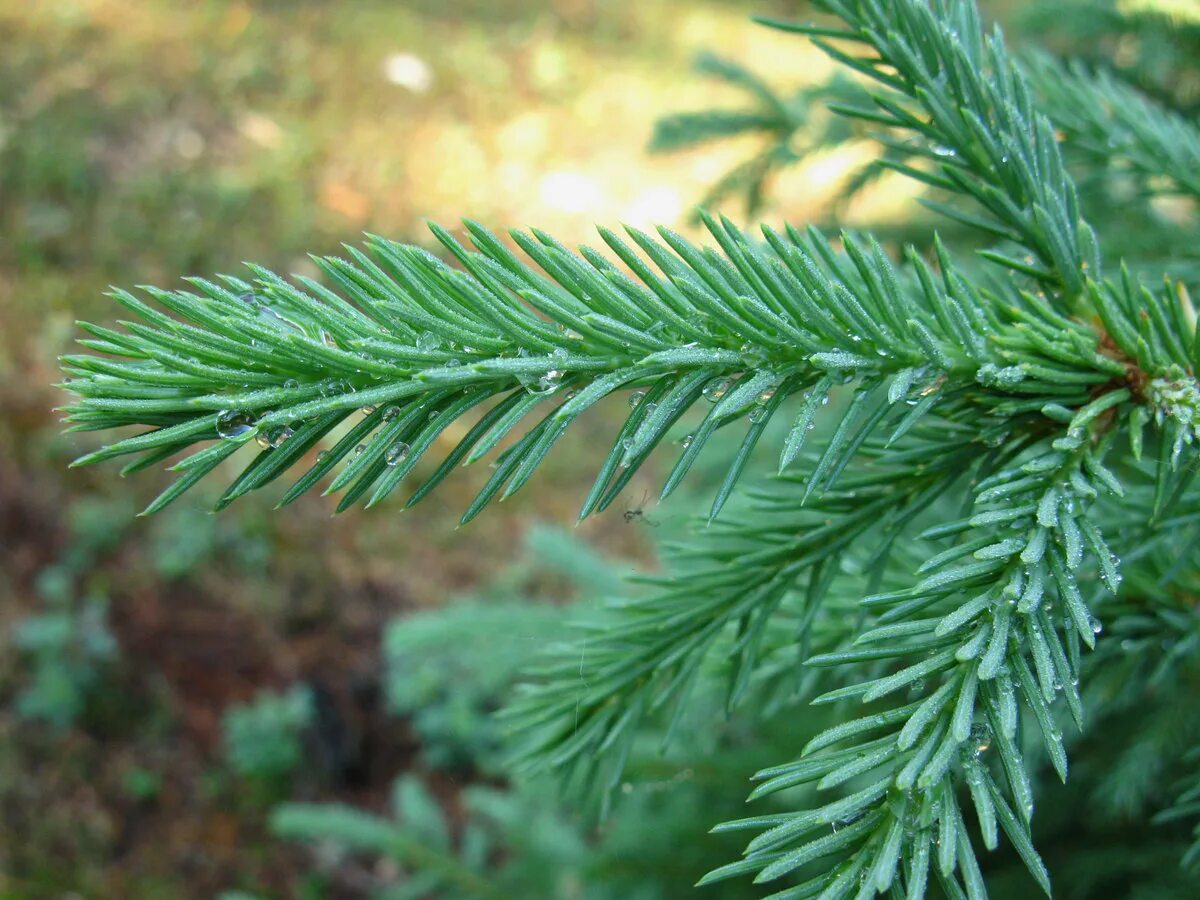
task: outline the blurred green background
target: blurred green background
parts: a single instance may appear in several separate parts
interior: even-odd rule
[[[97,438],[60,433],[57,356],[71,350],[76,319],[117,319],[106,285],[175,284],[181,274],[239,273],[243,259],[315,276],[306,253],[334,253],[366,231],[427,244],[423,221],[473,217],[493,227],[538,225],[569,244],[592,240],[594,223],[689,226],[691,209],[721,176],[761,145],[753,135],[661,156],[644,153],[658,116],[740,97],[688,72],[695,54],[712,48],[790,89],[828,79],[830,62],[805,42],[751,24],[749,13],[804,14],[806,4],[787,0],[361,0],[192,0],[0,0],[0,635],[0,898],[469,896],[479,885],[423,886],[394,834],[382,853],[350,854],[335,848],[371,838],[368,821],[322,821],[319,807],[278,807],[283,801],[336,802],[408,823],[451,869],[468,850],[493,867],[541,866],[525,896],[687,897],[697,876],[737,852],[704,832],[745,794],[745,774],[770,756],[771,735],[731,721],[719,733],[723,756],[661,760],[634,771],[628,810],[599,832],[554,804],[551,792],[507,791],[490,718],[516,667],[562,626],[562,606],[610,591],[614,571],[654,565],[654,542],[677,532],[689,504],[642,508],[657,473],[639,474],[625,506],[570,529],[596,459],[588,447],[611,437],[603,416],[568,436],[532,488],[457,533],[455,523],[488,471],[465,471],[413,514],[393,506],[334,518],[330,501],[310,496],[275,516],[271,496],[247,498],[215,517],[195,492],[151,520],[133,515],[168,482],[165,472],[120,481],[113,468],[67,470]],[[912,225],[915,184],[884,178],[842,203],[840,188],[878,148],[856,139],[813,153],[771,182],[762,219]],[[1006,18],[1021,4],[991,3],[987,11]],[[737,884],[706,896],[747,896]]]

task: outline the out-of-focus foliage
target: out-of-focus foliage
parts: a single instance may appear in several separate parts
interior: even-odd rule
[[[14,645],[26,658],[28,665],[28,682],[16,696],[16,711],[23,717],[45,721],[58,728],[65,729],[76,722],[90,697],[101,685],[105,665],[115,658],[118,648],[106,623],[107,602],[101,598],[90,597],[69,606],[52,608],[23,620],[15,628]]]
[[[387,627],[383,642],[384,687],[390,712],[410,718],[421,741],[423,761],[434,767],[480,769],[495,774],[500,772],[502,737],[492,714],[501,706],[517,676],[541,647],[560,638],[565,623],[561,608],[524,598],[532,582],[556,573],[573,595],[588,597],[611,595],[620,585],[621,568],[600,557],[584,543],[569,534],[546,527],[535,527],[528,533],[523,557],[488,587],[474,595],[452,599],[444,608],[397,617]]]
[[[1060,52],[1112,70],[1139,89],[1186,114],[1200,112],[1200,8],[1190,0],[1065,0],[1054,4],[1038,3],[1023,4],[1017,9],[1016,24],[1018,29]]]
[[[273,783],[285,781],[304,760],[304,734],[312,726],[315,716],[314,700],[310,688],[297,684],[284,692],[261,690],[250,702],[234,705],[223,716],[223,737],[225,758],[232,769],[239,774]]]
[[[756,214],[762,206],[773,173],[803,160],[810,152],[834,148],[861,132],[845,119],[828,113],[823,104],[836,101],[855,102],[865,98],[861,86],[838,72],[825,82],[801,88],[785,97],[748,68],[735,61],[706,52],[697,57],[694,66],[697,73],[744,92],[750,105],[743,108],[713,109],[669,115],[657,121],[648,149],[653,153],[670,153],[729,138],[748,136],[756,137],[763,147],[751,157],[728,170],[705,194],[700,205],[709,206],[733,196],[743,196],[747,216]],[[866,181],[877,168],[873,164],[853,178],[852,185]]]
[[[739,768],[756,759],[766,759],[792,729],[764,730],[746,717],[712,727],[721,717],[719,695],[709,692],[680,725],[683,739],[664,755],[660,735],[648,730],[635,747],[621,792],[621,807],[601,824],[563,805],[543,778],[499,787],[475,785],[460,794],[457,815],[452,818],[416,776],[404,776],[395,782],[390,815],[380,815],[342,804],[286,803],[274,809],[271,828],[282,838],[309,843],[363,860],[372,880],[371,897],[513,897],[666,900],[703,873],[706,855],[729,840],[705,835],[704,811],[715,804],[734,801],[743,790]],[[424,699],[428,709],[399,709],[412,715],[429,765],[467,765],[493,772],[499,760],[497,725],[488,712],[529,659],[530,629],[542,630],[541,642],[562,634],[563,611],[524,597],[521,592],[550,573],[566,579],[559,584],[587,600],[596,588],[612,593],[624,567],[600,559],[576,539],[552,528],[533,529],[524,558],[471,600],[394,621],[385,644],[390,694]],[[734,886],[721,895],[733,898],[756,896],[747,886]],[[405,649],[406,667],[395,654],[400,645]],[[394,862],[394,871],[379,865],[380,859]]]
[[[108,603],[101,586],[88,584],[94,565],[120,541],[122,527],[112,521],[129,515],[130,507],[125,501],[110,502],[94,497],[81,500],[73,509],[68,526],[70,541],[66,551],[53,563],[38,571],[34,583],[39,605],[37,611],[15,623],[11,642],[25,663],[24,684],[15,696],[15,709],[19,716],[48,723],[61,731],[77,723],[87,705],[104,686],[104,679],[120,652],[108,620]]]

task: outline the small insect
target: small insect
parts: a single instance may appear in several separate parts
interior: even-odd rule
[[[649,497],[649,491],[646,491],[637,505],[633,508],[626,509],[623,515],[624,521],[630,525],[639,521],[651,527],[659,527],[659,523],[651,520],[644,515],[644,507],[646,502]]]

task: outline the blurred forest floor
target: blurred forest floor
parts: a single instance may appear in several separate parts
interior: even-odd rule
[[[0,513],[0,632],[6,635],[50,598],[94,597],[105,602],[119,651],[103,693],[66,732],[25,720],[9,703],[28,678],[13,649],[0,654],[0,897],[207,897],[236,883],[256,883],[294,897],[300,852],[264,836],[263,807],[218,765],[221,711],[259,689],[303,680],[320,688],[364,750],[345,770],[307,773],[299,794],[373,805],[416,753],[412,734],[377,711],[379,635],[387,618],[482,583],[512,555],[518,534],[537,519],[572,522],[588,476],[577,451],[608,432],[600,421],[570,436],[540,476],[540,489],[522,494],[456,535],[457,517],[488,472],[468,470],[416,512],[400,517],[396,506],[331,519],[332,503],[313,496],[274,516],[271,497],[250,497],[214,518],[195,494],[151,520],[132,515],[167,482],[165,473],[120,481],[112,468],[67,471],[68,461],[97,443],[92,436],[60,434],[57,356],[71,350],[76,318],[111,321],[121,313],[102,293],[108,284],[176,284],[179,274],[239,273],[242,259],[311,274],[306,252],[333,253],[366,231],[423,242],[426,217],[452,224],[465,215],[496,226],[537,224],[568,242],[592,240],[594,222],[681,223],[703,190],[743,152],[738,143],[670,158],[647,158],[642,151],[657,115],[719,100],[687,70],[693,53],[706,47],[799,77],[823,77],[828,63],[801,43],[750,24],[750,3],[683,0],[410,0],[406,2],[196,2],[93,0],[0,3]],[[647,560],[644,521],[613,511],[579,529],[609,553]],[[803,220],[823,194],[808,188],[781,195],[792,216]],[[785,12],[796,4],[755,4],[754,11]],[[451,804],[455,786],[435,784]]]

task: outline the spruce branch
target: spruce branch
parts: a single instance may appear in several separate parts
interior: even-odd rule
[[[1044,53],[1026,53],[1022,62],[1034,89],[1056,126],[1061,130],[1067,151],[1078,150],[1096,165],[1108,168],[1114,163],[1124,163],[1137,173],[1146,193],[1179,193],[1200,199],[1200,130],[1195,123],[1154,101],[1112,73],[1104,70],[1093,71],[1080,61],[1063,62]]]
[[[617,602],[596,619],[581,623],[586,632],[576,640],[559,646],[537,671],[538,679],[503,713],[510,730],[531,736],[521,749],[522,768],[531,771],[548,766],[604,796],[620,779],[624,760],[619,748],[631,742],[643,717],[664,709],[675,722],[712,656],[731,661],[726,705],[732,710],[745,696],[765,654],[765,631],[780,614],[812,625],[842,557],[864,540],[877,540],[884,561],[888,544],[902,528],[945,492],[957,474],[971,469],[979,446],[971,429],[952,429],[927,419],[903,440],[904,450],[888,448],[884,437],[866,438],[865,456],[872,461],[870,469],[855,469],[840,477],[837,487],[808,497],[812,479],[790,474],[776,490],[752,493],[753,507],[741,517],[715,523],[702,538],[674,552],[669,577],[644,577],[637,581],[651,589],[649,596]],[[859,421],[866,435],[882,430],[883,417],[866,414]],[[899,409],[881,402],[893,425],[911,408],[898,400]],[[819,403],[824,394],[809,397]]]
[[[998,30],[985,38],[973,3],[942,0],[929,4],[915,0],[823,0],[817,5],[841,19],[847,27],[838,31],[795,23],[762,20],[776,28],[811,35],[814,43],[839,62],[887,89],[874,93],[874,107],[833,105],[838,113],[915,134],[916,143],[901,144],[899,150],[923,155],[932,168],[889,162],[890,167],[933,186],[974,199],[988,214],[984,220],[936,203],[932,207],[997,238],[1023,247],[1036,259],[1026,262],[993,252],[988,258],[1038,279],[1045,287],[1061,292],[1062,310],[1077,311],[1088,272],[1099,271],[1100,261],[1094,232],[1081,217],[1075,187],[1065,166],[1051,121],[1037,107],[1025,76],[1009,54]],[[852,50],[839,49],[844,41]],[[884,134],[885,144],[895,140]]]
[[[451,423],[488,404],[486,411],[409,500],[417,503],[460,462],[475,462],[530,418],[535,422],[499,457],[496,471],[463,517],[470,520],[493,498],[508,496],[523,486],[562,433],[586,409],[618,390],[646,390],[648,399],[633,408],[600,470],[582,514],[607,507],[680,416],[704,398],[715,401],[666,480],[664,496],[674,490],[716,429],[742,420],[746,438],[713,507],[717,513],[768,421],[794,392],[828,381],[897,379],[897,385],[988,381],[1019,393],[1079,394],[1079,385],[1102,383],[1124,370],[1101,353],[1095,333],[1072,325],[1072,347],[1038,352],[1014,369],[985,340],[994,331],[1017,343],[1026,325],[1057,332],[1059,318],[1033,296],[1017,296],[997,312],[941,252],[938,276],[913,253],[903,274],[876,245],[845,234],[841,254],[818,232],[764,230],[766,244],[756,244],[729,222],[706,221],[722,253],[663,230],[660,239],[630,231],[644,257],[611,231],[601,233],[633,277],[593,250],[572,253],[543,233],[513,235],[541,270],[528,267],[483,227],[469,224],[476,249],[470,251],[439,227],[434,231],[464,267],[452,268],[421,249],[372,238],[370,255],[351,249],[351,259],[317,260],[340,293],[304,277],[294,283],[255,267],[256,281],[191,279],[198,293],[145,288],[145,293],[174,316],[123,290],[112,295],[139,317],[121,332],[89,324],[84,345],[94,353],[64,358],[69,389],[81,398],[66,411],[78,431],[149,425],[152,430],[118,441],[77,460],[84,465],[133,454],[132,471],[202,444],[172,467],[183,474],[147,510],[161,509],[250,442],[262,448],[223,494],[219,506],[275,481],[360,408],[363,414],[282,496],[287,504],[332,474],[331,491],[343,491],[339,511],[362,499],[372,506],[393,492]],[[1065,387],[1058,372],[1062,352],[1086,370]],[[804,432],[794,430],[784,450],[783,465],[797,452]]]
[[[898,882],[924,884],[931,854],[942,880],[960,879],[971,896],[978,869],[955,799],[956,786],[965,782],[988,849],[996,847],[998,822],[1047,893],[1048,877],[1032,845],[1028,829],[1034,808],[1029,769],[1017,742],[1021,706],[1027,709],[1055,771],[1066,779],[1066,752],[1051,707],[1060,692],[1080,728],[1083,714],[1079,694],[1081,645],[1093,646],[1099,629],[1076,579],[1090,558],[1111,591],[1120,581],[1110,550],[1086,515],[1099,479],[1106,489],[1115,483],[1099,458],[1108,440],[1095,445],[1074,428],[1065,434],[1026,443],[975,484],[972,515],[928,528],[922,538],[954,541],[915,570],[920,581],[865,598],[867,609],[883,611],[838,649],[808,657],[808,667],[874,667],[878,674],[823,693],[815,702],[875,701],[907,691],[902,704],[835,726],[812,740],[800,760],[764,771],[752,799],[808,782],[830,790],[867,778],[871,785],[812,808],[739,820],[720,826],[721,830],[749,828],[763,832],[748,844],[745,859],[712,872],[707,881],[753,872],[761,882],[781,878],[816,859],[833,856],[813,883],[814,890],[832,890],[845,871],[868,872],[867,897]],[[1003,779],[979,758],[994,745]]]

